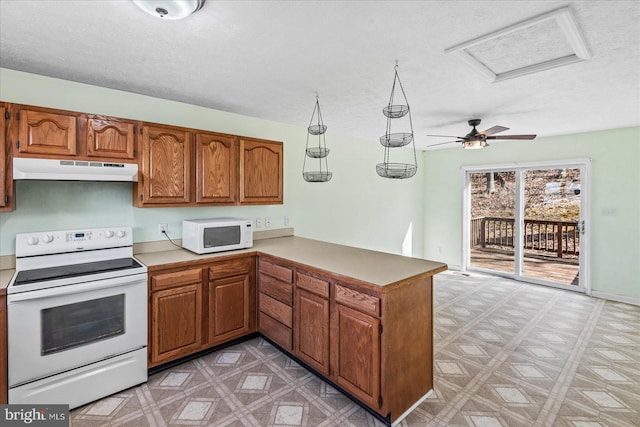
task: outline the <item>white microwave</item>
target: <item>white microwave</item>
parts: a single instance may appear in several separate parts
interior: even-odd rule
[[[197,219],[183,220],[182,225],[182,247],[195,253],[202,254],[253,247],[252,221],[239,218],[212,218],[210,219]]]

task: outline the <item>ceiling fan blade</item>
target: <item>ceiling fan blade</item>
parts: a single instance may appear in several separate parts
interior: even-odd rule
[[[455,141],[450,141],[442,143],[428,145],[427,147],[431,147],[443,145],[455,143],[460,143],[464,141],[460,140],[457,140]]]
[[[463,137],[448,135],[434,135],[428,134],[425,136],[440,137],[444,137],[457,138],[462,139]]]
[[[481,134],[486,135],[486,136],[491,135],[508,130],[509,128],[501,126],[494,126],[484,131],[480,132]]]
[[[487,136],[486,139],[507,140],[531,140],[535,139],[537,135],[535,134],[531,134],[527,135],[513,135],[491,136]]]

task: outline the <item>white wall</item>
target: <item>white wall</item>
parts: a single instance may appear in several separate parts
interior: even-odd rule
[[[139,209],[132,206],[130,183],[55,182],[18,182],[16,188],[16,211],[0,214],[0,256],[15,253],[15,234],[19,232],[117,225],[128,225],[134,227],[134,242],[158,240],[157,223],[169,223],[169,236],[179,238],[181,219],[200,217],[237,216],[248,218],[272,217],[272,228],[284,227],[284,215],[290,216],[297,235],[401,254],[405,243],[413,241],[409,254],[422,256],[422,167],[416,177],[409,180],[392,181],[378,177],[374,165],[382,160],[384,150],[377,141],[364,141],[342,135],[326,134],[327,145],[330,149],[329,166],[334,175],[330,183],[306,183],[302,177],[302,164],[306,139],[306,123],[293,126],[171,101],[0,68],[0,100],[10,102],[114,116],[281,141],[284,145],[284,205],[262,206]],[[380,129],[384,132],[385,118],[380,114]],[[309,115],[313,109],[314,98],[309,98]]]

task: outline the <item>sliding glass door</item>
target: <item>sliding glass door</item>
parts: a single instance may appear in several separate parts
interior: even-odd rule
[[[587,233],[588,179],[589,162],[585,159],[563,163],[556,162],[513,166],[501,165],[490,167],[465,167],[464,205],[465,213],[463,240],[463,269],[475,270],[502,275],[524,281],[584,292],[588,291],[587,269],[585,264],[588,257]]]

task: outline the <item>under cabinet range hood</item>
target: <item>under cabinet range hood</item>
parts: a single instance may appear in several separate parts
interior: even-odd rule
[[[13,180],[62,180],[85,181],[113,181],[138,182],[138,165],[129,163],[105,162],[50,159],[20,158],[13,158]]]

